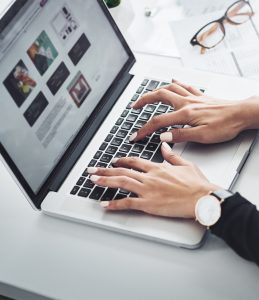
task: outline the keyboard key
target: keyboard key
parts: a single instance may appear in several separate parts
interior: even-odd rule
[[[151,117],[152,115],[148,113],[145,112],[141,114],[140,119],[145,120],[143,121],[148,121]]]
[[[131,192],[129,196],[129,197],[134,198],[138,198],[138,195],[132,192]]]
[[[128,122],[124,122],[121,128],[126,130],[130,130],[133,125],[133,124]]]
[[[92,188],[96,185],[89,179],[88,178],[84,184],[84,187],[87,188],[93,189]]]
[[[159,129],[154,133],[159,134],[160,134],[164,132],[168,131],[168,128],[164,127],[166,128],[161,128]]]
[[[139,96],[140,95],[136,94],[132,97],[131,101],[133,101],[133,102],[137,100],[138,100]]]
[[[153,151],[153,152],[157,149],[158,145],[159,144],[150,143],[146,146],[146,149],[144,150]]]
[[[103,142],[99,149],[99,150],[104,151],[108,145],[108,143]]]
[[[108,164],[107,164],[103,162],[98,162],[96,165],[96,167],[101,168],[107,168]]]
[[[101,156],[103,152],[101,151],[97,151],[95,155],[94,154],[94,159],[98,160]]]
[[[104,192],[105,190],[106,189],[102,187],[96,186],[93,190],[89,197],[90,199],[99,200]]]
[[[116,122],[115,124],[119,126],[120,125],[123,123],[124,119],[123,118],[119,118]]]
[[[128,153],[131,149],[132,146],[128,144],[123,144],[119,150],[120,152],[124,152]]]
[[[132,114],[128,115],[128,116],[126,120],[128,122],[135,122],[137,120],[138,116],[133,114]]]
[[[70,193],[70,194],[75,195],[76,195],[78,191],[80,188],[79,186],[74,186]]]
[[[141,153],[143,151],[144,147],[143,145],[135,144],[134,145],[132,149],[133,152]]]
[[[110,132],[110,133],[115,134],[119,128],[118,126],[113,126],[113,127]],[[123,119],[121,119],[122,121],[123,123]]]
[[[117,147],[113,146],[109,146],[106,151],[106,153],[114,155],[112,154],[115,154],[118,149]]]
[[[150,79],[144,79],[142,83],[141,84],[142,86],[146,86],[148,84],[149,80]]]
[[[160,85],[160,87],[166,86],[170,84],[171,83],[166,82],[162,82]]]
[[[155,111],[156,107],[153,105],[149,105],[145,108],[145,112],[152,113]]]
[[[132,106],[133,102],[129,102],[126,108],[127,109],[131,110],[129,109],[131,109],[131,104]]]
[[[116,146],[120,146],[122,144],[123,140],[119,138],[116,138],[116,137],[112,140],[111,145]]]
[[[107,142],[108,143],[112,140],[113,136],[112,134],[108,134],[107,138],[106,136],[105,142]]]
[[[90,175],[88,173],[86,168],[85,170],[82,175],[82,176],[87,177]]]
[[[84,181],[85,181],[85,177],[80,177],[77,182],[76,185],[79,186],[83,185]]]
[[[129,140],[130,136],[131,135],[127,136],[127,137],[124,141],[124,143],[128,144],[132,144],[133,142]]]
[[[131,193],[130,192],[126,190],[122,189],[121,190],[120,188],[119,193],[127,195]]]
[[[84,197],[88,197],[89,193],[90,195],[91,190],[89,189],[83,188],[79,191],[78,196]]]
[[[149,142],[149,139],[150,138],[146,137],[145,138],[137,142],[140,144],[145,145]]]
[[[131,113],[136,114],[140,114],[141,113],[143,109],[141,108],[139,109],[133,109],[132,108]]]
[[[113,188],[108,188],[105,192],[101,198],[101,201],[107,201],[112,200],[115,196],[118,190],[119,189]]]
[[[101,162],[108,163],[112,160],[113,156],[108,154],[103,154],[100,160]]]
[[[161,105],[157,108],[157,112],[159,112],[163,113],[167,112],[168,108],[168,106],[166,105]]]
[[[119,158],[126,157],[126,153],[118,152],[117,152],[115,156],[117,158]]]
[[[124,118],[128,115],[129,111],[130,110],[124,110],[122,114],[121,115],[122,118]]]
[[[139,127],[137,128],[142,128],[147,122],[142,120],[138,120],[134,126]]]
[[[117,200],[123,199],[127,196],[124,194],[118,193],[115,197],[114,199]]]
[[[139,154],[137,153],[132,152],[128,154],[128,157],[139,157]]]
[[[144,151],[141,155],[141,158],[145,159],[150,160],[153,154],[153,153],[148,151]]]
[[[159,81],[151,80],[146,88],[147,89],[145,90],[152,91],[158,87],[159,83]]]
[[[137,94],[141,94],[143,92],[144,88],[143,86],[140,86],[136,92]]]
[[[125,138],[127,136],[128,132],[124,130],[119,130],[116,135],[116,137],[123,138]]]
[[[139,129],[134,127],[134,129],[133,127],[130,133],[130,135],[131,135],[139,130]]]
[[[88,165],[88,167],[94,167],[96,165],[97,161],[98,160],[92,159]]]
[[[158,135],[154,134],[151,139],[150,142],[154,143],[158,143],[159,144],[161,142],[160,137],[160,135]]]
[[[159,147],[155,153],[152,159],[152,162],[161,163],[165,160],[164,159],[161,152],[161,147]]]

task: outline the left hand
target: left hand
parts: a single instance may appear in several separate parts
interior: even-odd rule
[[[123,210],[128,209],[139,210],[150,214],[169,217],[195,218],[195,206],[198,199],[207,194],[218,189],[218,187],[210,183],[196,166],[189,162],[174,154],[168,144],[162,143],[162,153],[165,159],[168,163],[159,164],[135,157],[121,158],[115,161],[116,168],[111,168],[107,169],[101,168],[88,168],[88,172],[93,174],[90,179],[98,185],[113,188],[121,188],[137,194],[139,198],[128,198],[101,202],[101,205],[109,210]]]

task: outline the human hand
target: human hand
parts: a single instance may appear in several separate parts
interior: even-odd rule
[[[168,163],[157,164],[140,158],[132,157],[116,159],[114,163],[117,168],[88,168],[88,172],[93,175],[89,178],[97,185],[113,188],[121,188],[132,192],[138,195],[138,198],[127,198],[119,200],[105,201],[101,202],[102,206],[109,210],[123,210],[128,209],[139,210],[150,214],[169,217],[195,218],[195,206],[198,199],[207,194],[218,189],[218,187],[210,183],[196,166],[189,162],[174,154],[169,145],[163,142],[162,147],[162,152],[163,156]]]
[[[166,142],[171,142],[175,143],[189,141],[204,143],[215,143],[222,142],[233,139],[243,130],[248,129],[259,128],[259,102],[258,98],[254,97],[241,101],[231,101],[216,99],[206,96],[197,89],[175,81],[169,85],[146,94],[133,105],[134,110],[144,107],[146,104],[150,104],[159,101],[174,107],[176,111],[169,113],[160,115],[154,117],[148,122],[137,132],[132,135],[130,140],[136,142],[160,128],[176,125],[189,125],[189,128],[176,128],[161,134],[161,141]]]

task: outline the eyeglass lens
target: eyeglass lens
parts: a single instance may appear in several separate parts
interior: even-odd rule
[[[224,25],[220,21],[216,21],[209,24],[202,29],[201,29],[196,38],[199,43],[202,47],[208,48],[212,48],[219,44],[223,40],[225,36],[225,32]],[[236,25],[241,24],[249,20],[249,19],[253,14],[251,7],[246,1],[240,1],[235,3],[228,9],[226,13],[226,17],[225,21]]]

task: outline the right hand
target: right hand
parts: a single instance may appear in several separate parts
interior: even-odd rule
[[[162,142],[171,142],[175,143],[189,141],[203,143],[217,143],[230,140],[237,136],[240,132],[246,129],[250,129],[259,128],[259,101],[258,97],[252,97],[245,100],[230,101],[209,97],[205,95],[199,90],[185,84],[174,81],[173,83],[169,85],[146,94],[142,97],[134,104],[133,108],[138,109],[143,107],[147,104],[151,104],[158,101],[173,106],[176,111],[164,114],[154,117],[148,122],[137,132],[131,136],[131,141],[137,142],[160,128],[176,125],[188,125],[191,127],[183,128],[176,128],[161,134],[160,138]]]

